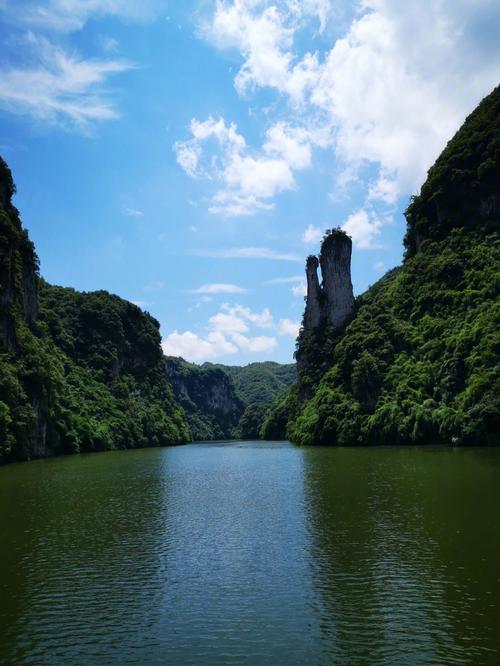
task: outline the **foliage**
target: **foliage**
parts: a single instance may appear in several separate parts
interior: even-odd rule
[[[431,169],[419,195],[414,197],[406,212],[408,224],[405,242],[408,257],[414,254],[425,239],[443,240],[453,228],[462,227],[492,231],[498,228],[500,209],[500,194],[498,188],[500,181],[500,85],[486,97],[469,117],[447,146]]]
[[[83,293],[49,285],[38,277],[38,261],[31,242],[10,199],[15,190],[10,171],[0,158],[0,461],[31,458],[49,454],[162,445],[189,441],[190,434],[181,408],[175,404],[171,388],[165,376],[157,322],[134,305],[106,292]]]
[[[355,318],[345,329],[335,333],[321,328],[299,339],[297,354],[301,369],[296,385],[267,415],[262,432],[266,438],[287,437],[300,444],[437,444],[498,445],[500,429],[500,208],[500,88],[496,89],[472,114],[432,168],[420,194],[408,208],[407,255],[402,266],[387,273],[378,283],[357,299]]]
[[[173,357],[166,357],[165,362],[166,374],[173,388],[176,399],[183,408],[191,431],[192,437],[195,441],[230,439],[238,436],[238,426],[239,420],[244,410],[244,404],[236,393],[232,379],[220,367],[207,364],[200,366],[188,362],[181,358]]]
[[[200,366],[187,362],[182,358],[166,357],[167,375],[173,387],[175,396],[185,412],[194,440],[213,440],[239,438],[258,438],[262,423],[272,403],[290,387],[296,376],[295,365],[282,365],[273,362],[253,363],[243,367],[206,363]]]
[[[215,367],[220,368],[233,380],[235,388],[239,397],[246,406],[255,403],[264,403],[270,405],[292,385],[296,378],[296,368],[294,364],[283,364],[269,361],[253,363],[243,366],[230,366],[219,364],[204,363],[202,368]]]

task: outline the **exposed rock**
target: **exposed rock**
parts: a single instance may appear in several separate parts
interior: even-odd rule
[[[237,427],[245,406],[236,393],[234,385],[230,377],[219,368],[212,366],[196,366],[176,357],[165,357],[165,370],[177,401],[183,407],[191,432],[193,440],[208,440],[229,439],[237,435]]]
[[[306,267],[307,291],[306,305],[303,320],[303,326],[305,330],[311,330],[317,327],[321,323],[322,315],[321,301],[322,297],[317,271],[319,264],[318,257],[311,255],[307,258]]]
[[[344,326],[352,315],[354,307],[354,301],[351,277],[351,263],[352,241],[346,233],[338,228],[328,232],[323,241],[319,260],[314,256],[309,256],[306,265],[307,287],[306,305],[303,320],[303,329],[306,333],[313,330],[323,323],[328,324],[336,329]],[[317,272],[318,265],[321,265],[322,283],[320,287]]]
[[[334,229],[323,240],[320,256],[320,263],[323,280],[322,287],[324,298],[325,319],[335,328],[343,327],[353,313],[354,304],[353,289],[351,279],[351,263],[352,241],[346,233],[338,229]]]

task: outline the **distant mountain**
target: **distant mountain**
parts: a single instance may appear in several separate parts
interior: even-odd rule
[[[333,246],[344,243],[336,229],[325,237],[321,251],[333,260],[321,262],[323,284],[334,283],[328,294],[314,277],[319,261],[308,259],[308,291],[305,316],[297,347],[298,379],[287,395],[276,403],[264,422],[263,434],[267,439],[286,437],[299,444],[412,444],[499,445],[500,435],[500,87],[496,88],[470,115],[429,172],[420,194],[414,197],[407,210],[406,255],[403,265],[390,271],[355,302],[345,317],[336,317],[334,298],[338,285],[345,294],[342,304],[348,303],[349,266],[335,259]]]
[[[183,358],[166,357],[165,365],[168,378],[172,385],[176,399],[184,409],[194,440],[212,440],[236,438],[259,438],[262,422],[274,401],[288,389],[296,378],[296,372],[294,364],[282,365],[273,362],[255,363],[245,366],[227,366],[220,364],[205,363],[200,366],[186,362]]]

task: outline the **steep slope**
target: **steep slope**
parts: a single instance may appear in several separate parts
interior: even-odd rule
[[[237,393],[246,407],[239,421],[239,436],[243,439],[260,439],[262,425],[272,405],[280,396],[284,395],[296,379],[296,368],[294,364],[279,364],[271,361],[253,363],[243,366],[227,366],[221,365],[217,366],[225,371],[233,380]],[[211,365],[205,363],[203,367]]]
[[[158,322],[134,305],[106,292],[83,294],[70,289],[50,286],[38,277],[38,259],[10,199],[15,190],[9,169],[2,159],[0,168],[0,462],[46,456],[51,454],[180,443],[189,440],[189,432],[182,410],[175,404],[171,388],[164,374]]]
[[[407,211],[406,257],[402,266],[391,271],[356,301],[353,319],[346,327],[335,330],[327,321],[301,333],[296,354],[301,361],[299,380],[285,398],[276,404],[264,424],[264,435],[269,438],[286,436],[300,444],[421,444],[444,443],[476,445],[498,445],[500,429],[500,116],[500,88],[495,89],[468,118],[431,170],[419,196],[414,198]]]
[[[165,363],[167,375],[173,387],[175,396],[184,409],[194,440],[215,440],[241,437],[246,439],[258,438],[262,422],[274,401],[288,389],[296,378],[295,365],[282,365],[273,362],[253,363],[243,367],[206,363],[200,366],[189,363],[180,358],[167,357]]]
[[[165,364],[166,374],[173,388],[175,398],[183,408],[193,437],[194,441],[231,439],[239,436],[238,425],[241,416],[244,410],[244,404],[237,395],[231,378],[219,367],[207,365],[199,366],[186,362],[183,358],[171,357],[165,357]]]

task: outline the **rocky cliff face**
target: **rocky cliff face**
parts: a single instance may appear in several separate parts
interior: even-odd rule
[[[351,281],[351,264],[352,242],[348,235],[337,229],[330,232],[323,240],[320,255],[320,263],[323,280],[322,287],[324,298],[324,316],[329,324],[335,329],[344,326],[353,313],[354,304],[353,289]]]
[[[314,256],[309,256],[306,265],[307,291],[306,304],[303,321],[303,331],[306,333],[313,330],[322,324],[330,325],[334,330],[343,327],[352,315],[354,307],[354,301],[351,277],[351,263],[352,241],[346,233],[338,228],[328,232],[323,240],[319,260]],[[318,264],[321,268],[322,282],[320,287],[317,272]]]
[[[12,197],[16,191],[10,171],[4,161],[0,157],[0,344],[9,352],[14,351],[17,345],[16,336],[16,321],[23,321],[30,326],[37,318],[37,274],[38,262],[33,246],[21,224],[17,210],[12,204]]]
[[[306,267],[307,292],[306,305],[303,320],[303,328],[308,331],[314,329],[320,325],[323,316],[322,307],[322,294],[317,273],[319,262],[316,256],[312,255],[307,258]]]
[[[245,406],[236,393],[234,385],[230,377],[219,368],[212,366],[198,366],[189,363],[180,358],[165,357],[165,368],[167,377],[172,386],[175,398],[184,409],[192,435],[193,441],[227,439],[238,436],[237,427]]]
[[[309,256],[306,263],[307,292],[305,309],[295,357],[299,373],[317,364],[316,356],[319,346],[323,349],[331,345],[335,337],[335,332],[344,327],[353,318],[354,308],[354,301],[351,277],[351,262],[352,242],[348,235],[339,228],[327,232],[323,240],[319,257]],[[322,281],[320,286],[317,267],[321,268]]]

